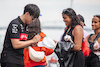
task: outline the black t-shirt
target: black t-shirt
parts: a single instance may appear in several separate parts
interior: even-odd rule
[[[11,22],[8,27],[7,30],[5,38],[3,47],[2,56],[1,58],[3,62],[7,62],[12,63],[19,64],[23,65],[24,64],[23,57],[24,56],[23,52],[24,48],[18,49],[14,49],[11,42],[11,39],[20,39],[18,40],[23,41],[27,40],[28,34],[28,29],[27,24],[24,24],[20,18],[19,16],[18,18],[17,18],[12,21]]]

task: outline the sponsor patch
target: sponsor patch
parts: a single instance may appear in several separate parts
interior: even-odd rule
[[[20,33],[20,40],[27,40],[28,36],[28,34],[24,33]]]

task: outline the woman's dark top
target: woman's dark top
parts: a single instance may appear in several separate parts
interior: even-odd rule
[[[91,37],[93,34],[90,34],[89,39],[88,37],[88,42],[90,46],[91,52],[88,57],[85,58],[85,65],[88,67],[100,67],[100,63],[99,58],[96,54],[93,53],[94,49],[93,51],[93,46],[95,42],[95,40],[97,40],[99,38],[100,34],[100,32],[93,41],[93,42],[90,41]]]
[[[84,56],[82,52],[82,50],[81,50],[77,52],[76,53],[74,63],[73,67],[84,67],[85,65],[85,60]],[[68,35],[70,35],[72,39],[73,43],[74,42],[74,38],[73,33],[72,35],[73,30],[77,25],[73,26],[72,26],[70,30],[67,34]],[[69,27],[67,29],[64,33],[62,37],[61,41],[65,42],[64,37],[66,35],[66,31],[67,32]]]

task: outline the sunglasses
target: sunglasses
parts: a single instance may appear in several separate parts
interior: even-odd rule
[[[64,9],[62,13],[67,14],[65,13],[70,13],[71,15],[71,12],[69,10],[65,9]]]
[[[31,18],[32,16],[32,20],[36,19],[36,17],[35,19],[32,15]]]
[[[35,11],[34,15],[31,15],[32,19],[33,20],[37,18],[34,18],[36,14],[36,13]]]

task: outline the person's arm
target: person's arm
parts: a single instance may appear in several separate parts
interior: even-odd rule
[[[35,36],[32,40],[26,41],[22,41],[23,39],[24,38],[24,40],[27,40],[27,36],[29,35],[26,34],[22,36],[26,36],[24,37],[26,38],[22,37],[21,39],[21,35],[24,33],[21,33],[21,27],[19,23],[15,20],[13,21],[9,24],[8,31],[9,37],[10,37],[13,48],[16,49],[23,48],[32,44],[33,43],[35,43],[39,41],[41,37],[39,35]]]
[[[74,51],[80,51],[81,49],[82,42],[83,36],[83,30],[81,26],[76,26],[74,30],[74,42],[75,44],[73,48]]]
[[[29,46],[34,43],[37,43],[40,39],[41,38],[40,35],[36,35],[33,39],[25,41],[21,41],[18,39],[11,39],[12,45],[14,49],[24,48],[25,47]]]

